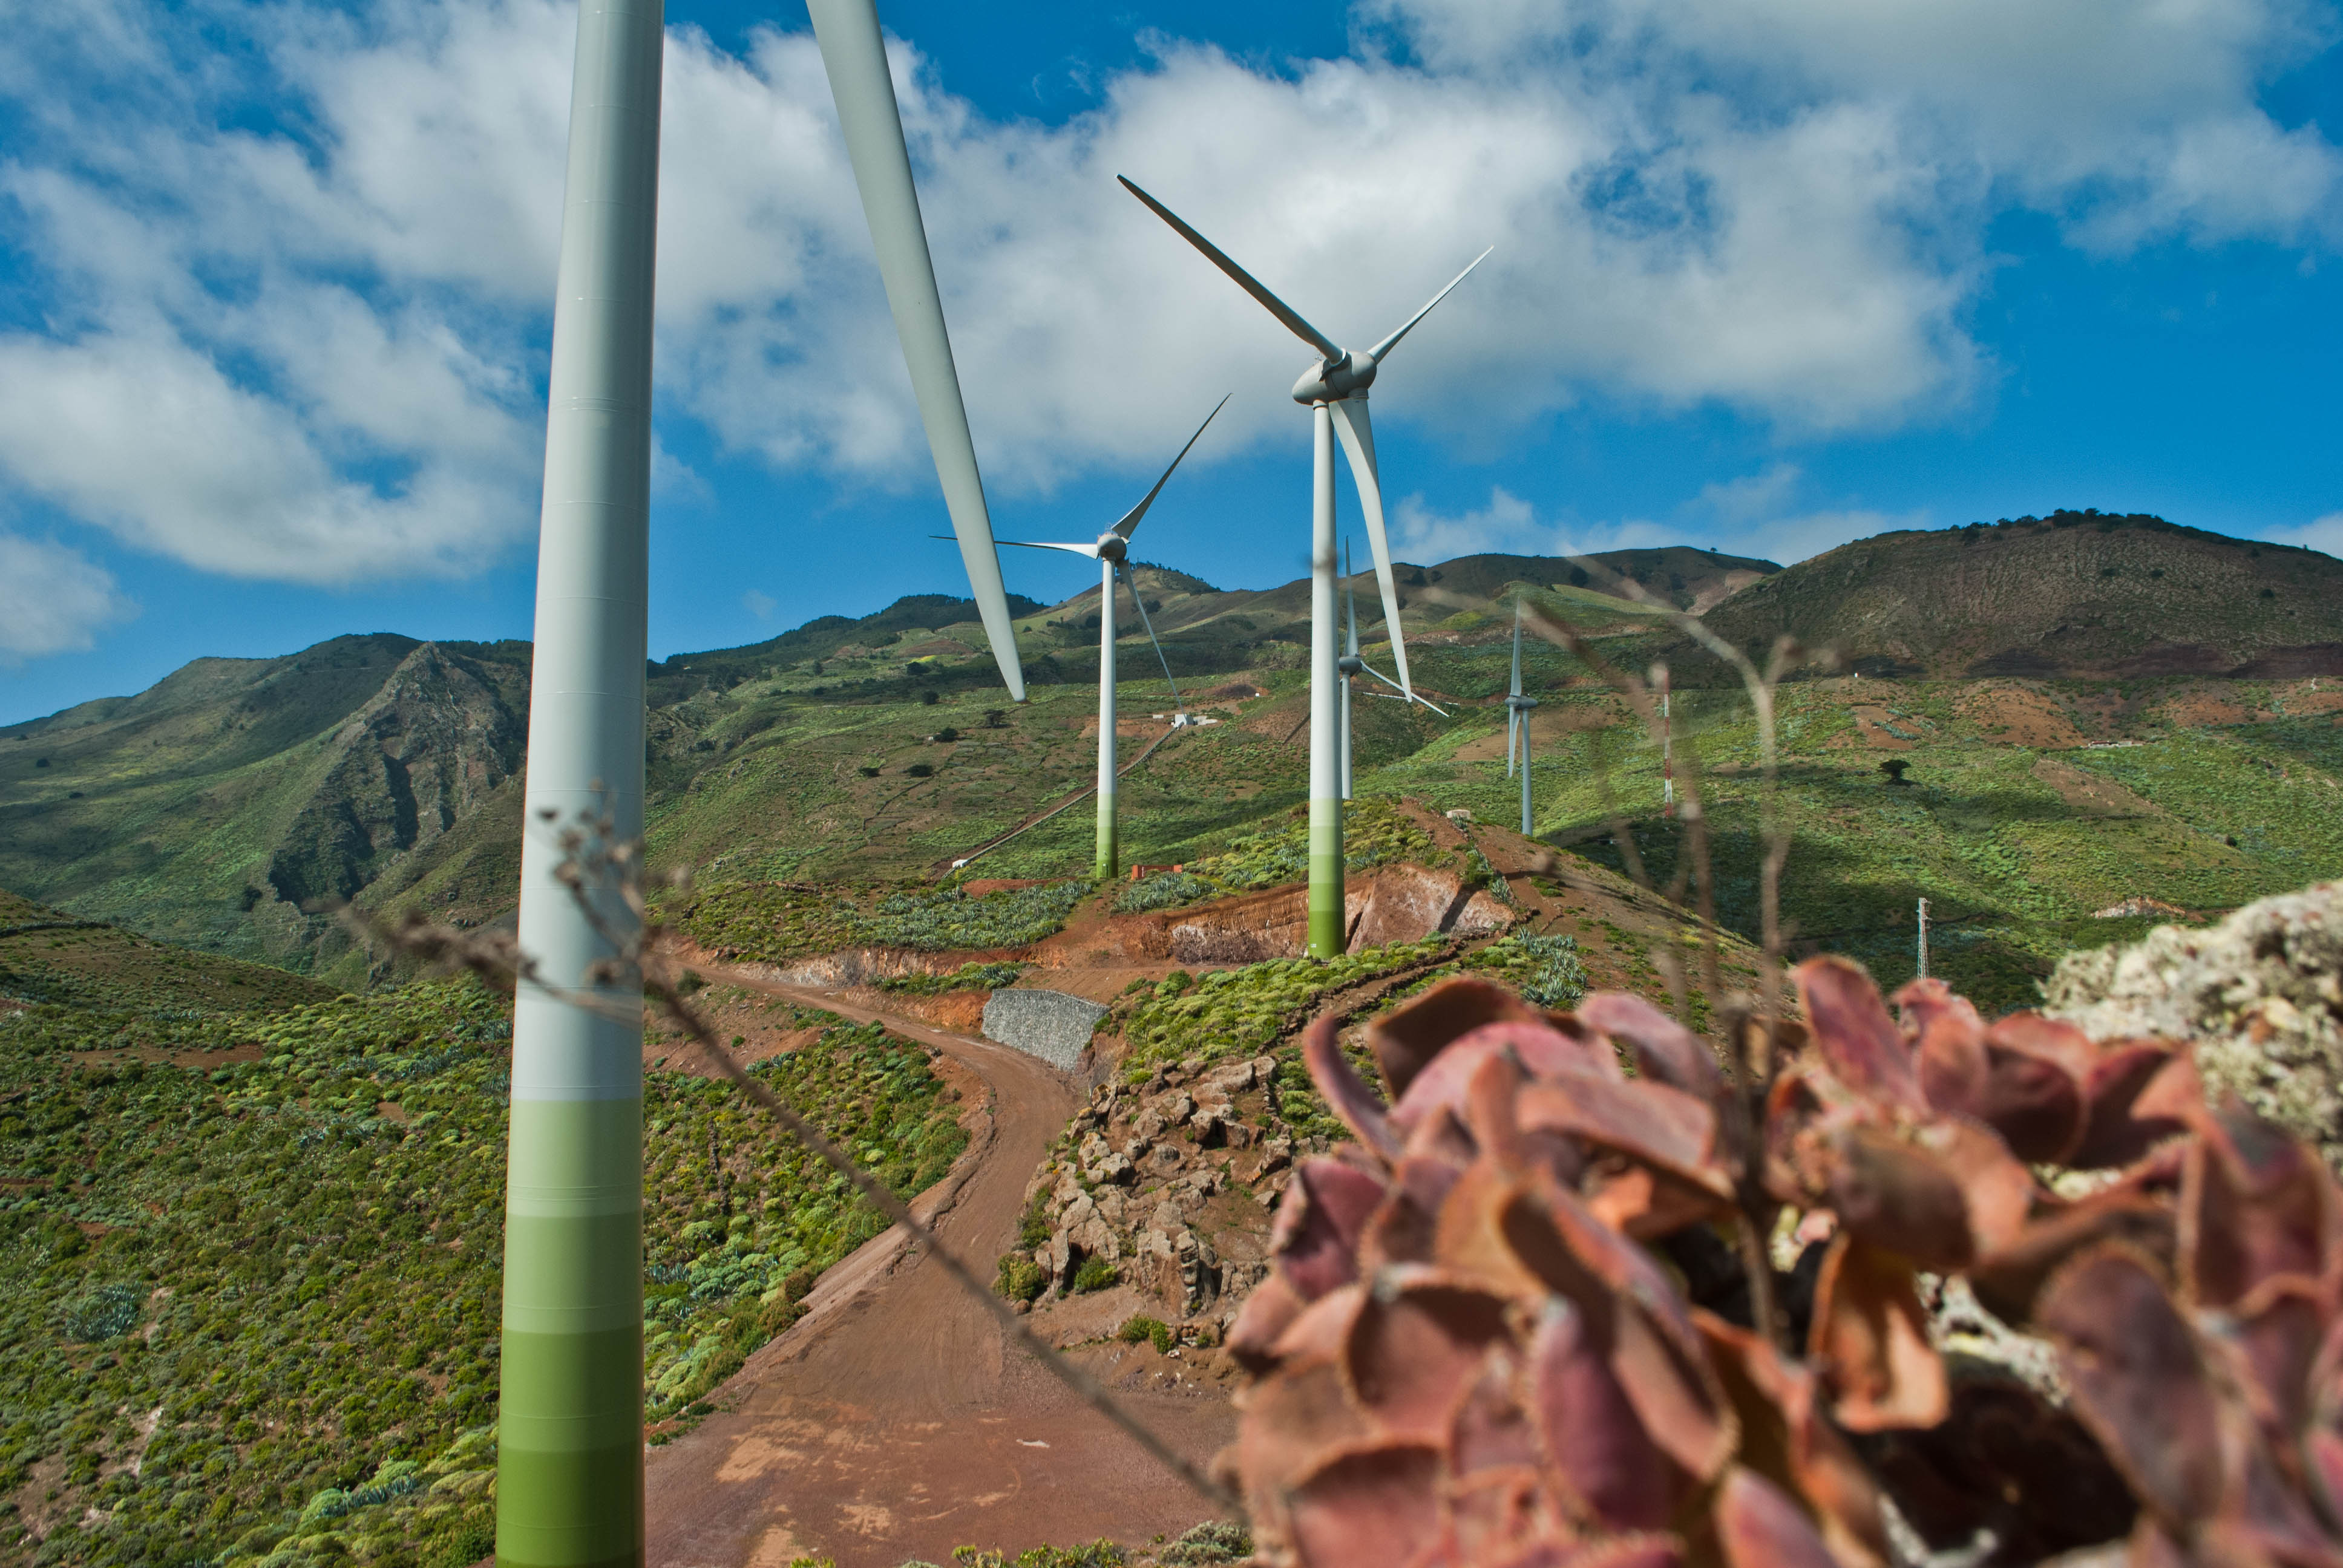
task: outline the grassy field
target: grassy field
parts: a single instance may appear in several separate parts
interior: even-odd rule
[[[407,1568],[479,1556],[492,1469],[510,1022],[504,1000],[466,980],[320,1000],[307,981],[240,1002],[206,974],[232,962],[146,946],[143,966],[117,961],[105,1006],[63,994],[0,1007],[0,1563],[126,1564],[363,1562]],[[656,1438],[692,1421],[695,1402],[781,1326],[823,1269],[884,1227],[881,1219],[719,1081],[672,1070],[647,1074],[645,1415]],[[938,1180],[965,1143],[955,1095],[930,1071],[927,1050],[882,1030],[780,1008],[797,1048],[753,1069],[905,1196]]]

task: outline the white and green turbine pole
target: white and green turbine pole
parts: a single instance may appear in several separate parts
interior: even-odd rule
[[[1312,691],[1307,952],[1313,957],[1332,957],[1343,951],[1342,829],[1338,638],[1334,599],[1333,444],[1339,437],[1360,495],[1401,691],[1413,697],[1384,517],[1367,398],[1381,363],[1428,313],[1489,254],[1486,250],[1401,327],[1363,352],[1343,350],[1180,217],[1125,177],[1121,184],[1321,357],[1296,380],[1291,397],[1312,414]]]
[[[503,1306],[496,1553],[504,1568],[632,1568],[644,1561],[642,1402],[640,986],[639,974],[597,971],[636,930],[617,887],[590,886],[582,903],[562,879],[562,829],[601,819],[615,843],[638,839],[642,822],[653,284],[663,35],[663,0],[583,0],[579,16],[551,360],[527,769],[518,938],[544,982],[516,992]],[[592,992],[590,1008],[552,991]]]

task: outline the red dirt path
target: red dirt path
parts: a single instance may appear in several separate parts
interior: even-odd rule
[[[719,1413],[648,1458],[649,1560],[666,1568],[782,1568],[799,1553],[834,1556],[840,1568],[892,1568],[912,1558],[944,1563],[960,1543],[1018,1549],[1111,1536],[1128,1543],[1180,1532],[1212,1510],[1039,1366],[1009,1349],[990,1317],[923,1258],[907,1259],[893,1231],[832,1268],[808,1301],[809,1316],[759,1352],[711,1399]],[[984,1267],[1013,1242],[1026,1181],[1081,1099],[1077,1084],[1037,1059],[815,991],[726,973],[723,979],[860,1020],[880,1016],[894,1030],[936,1045],[980,1076],[991,1092],[990,1130],[980,1125],[965,1178],[922,1201],[941,1207],[944,1242]],[[1130,1391],[1119,1396],[1186,1453],[1202,1462],[1233,1435],[1233,1413],[1220,1398]]]

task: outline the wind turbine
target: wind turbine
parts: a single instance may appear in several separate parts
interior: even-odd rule
[[[963,562],[994,657],[1011,698],[1021,702],[1027,696],[981,483],[873,0],[809,0],[809,10],[838,109],[840,127],[871,234],[883,282]]]
[[[1091,543],[997,541],[1023,548],[1068,552],[1099,560],[1101,568],[1101,611],[1095,875],[1101,880],[1111,879],[1119,870],[1116,805],[1116,645],[1115,589],[1118,578],[1126,584],[1161,661],[1177,707],[1182,699],[1129,565],[1128,549],[1131,535],[1179,465],[1229,398],[1225,396],[1198,427],[1143,498]]]
[[[662,0],[587,0],[579,6],[551,355],[528,725],[518,940],[538,968],[515,996],[502,1302],[495,1553],[503,1563],[640,1565],[644,1558],[641,1246],[641,981],[625,950],[640,926],[611,878],[570,886],[562,829],[601,822],[616,845],[639,839],[644,818],[644,706],[654,271],[663,42]]]
[[[1523,686],[1522,659],[1523,609],[1517,598],[1513,648],[1511,683],[1505,704],[1508,713],[1507,777],[1513,775],[1516,743],[1518,739],[1521,789],[1521,832],[1525,838],[1532,835],[1532,805],[1530,768],[1531,713],[1540,703],[1524,694]]]
[[[1347,803],[1353,797],[1353,690],[1356,677],[1363,672],[1402,694],[1370,693],[1376,697],[1415,703],[1446,718],[1446,712],[1418,694],[1404,692],[1400,684],[1370,665],[1361,656],[1348,540],[1343,546],[1343,568],[1346,623],[1344,651],[1336,663],[1342,677],[1340,716],[1340,796]]]
[[[1489,252],[1485,250],[1406,322],[1364,352],[1344,351],[1202,236],[1127,177],[1119,182],[1321,356],[1292,387],[1293,399],[1313,409],[1313,505],[1311,687],[1312,690],[1307,951],[1313,957],[1333,957],[1346,946],[1343,888],[1342,799],[1340,789],[1337,628],[1334,611],[1335,558],[1333,444],[1338,433],[1360,493],[1402,693],[1412,695],[1366,398],[1381,363],[1399,343]]]

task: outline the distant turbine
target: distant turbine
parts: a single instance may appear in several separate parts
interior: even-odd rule
[[[1342,676],[1340,716],[1340,798],[1346,802],[1353,799],[1353,689],[1356,677],[1363,672],[1394,689],[1390,699],[1413,702],[1446,718],[1446,712],[1417,694],[1404,692],[1398,683],[1366,663],[1361,656],[1348,540],[1343,545],[1343,568],[1346,622],[1344,650],[1336,666]],[[1380,698],[1389,694],[1372,693]]]
[[[873,0],[808,0],[810,16],[839,111],[840,126],[871,234],[883,282],[967,575],[999,668],[1012,699],[1023,702],[1026,692],[991,528]]]
[[[1172,688],[1176,709],[1180,703],[1178,689],[1128,563],[1128,546],[1132,534],[1178,466],[1229,398],[1225,396],[1192,436],[1143,498],[1091,544],[1000,540],[1006,545],[1068,552],[1097,559],[1101,564],[1101,619],[1095,875],[1103,881],[1118,875],[1119,864],[1116,806],[1116,650],[1115,588],[1118,577],[1127,585]]]
[[[613,841],[639,839],[643,827],[647,534],[651,444],[654,265],[663,41],[662,0],[588,0],[579,7],[550,363],[526,774],[518,940],[540,975],[515,993],[502,1300],[495,1549],[500,1563],[641,1565],[644,1553],[641,1296],[642,994],[639,972],[599,970],[640,928],[617,887],[592,878],[578,894],[563,880],[562,831],[607,817]]]
[[[1520,760],[1521,801],[1521,833],[1525,837],[1532,836],[1531,751],[1531,712],[1539,706],[1537,700],[1523,694],[1522,667],[1522,642],[1523,608],[1517,598],[1510,689],[1505,703],[1508,712],[1508,777],[1513,774],[1517,739]]]
[[[1489,252],[1485,250],[1410,319],[1363,354],[1345,351],[1312,326],[1203,236],[1126,177],[1121,183],[1322,357],[1293,386],[1292,397],[1313,409],[1313,490],[1311,757],[1307,951],[1316,957],[1335,957],[1344,950],[1342,797],[1340,790],[1337,627],[1334,610],[1335,541],[1332,445],[1338,431],[1361,497],[1402,693],[1412,694],[1367,405],[1367,394],[1383,359]]]

